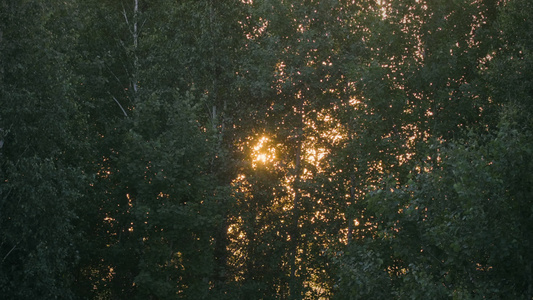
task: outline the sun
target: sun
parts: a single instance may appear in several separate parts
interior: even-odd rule
[[[258,154],[256,158],[256,161],[263,163],[266,163],[267,161],[268,155],[266,154]]]
[[[253,147],[252,154],[252,165],[255,169],[260,165],[266,165],[273,162],[276,157],[276,153],[275,148],[271,145],[271,141],[267,136],[262,136]]]

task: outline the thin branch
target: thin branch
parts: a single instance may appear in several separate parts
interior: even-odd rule
[[[117,104],[120,108],[124,114],[125,117],[128,117],[128,115],[122,106],[119,102],[115,97],[111,95],[111,96],[113,99]]]
[[[125,19],[127,25],[129,26],[129,22],[125,8],[123,4],[122,5],[123,10],[122,13]]]
[[[108,70],[110,72],[120,85],[122,85],[122,82],[121,81],[116,74],[112,71],[110,67],[106,65],[106,67]]]
[[[133,33],[130,27],[129,20],[127,16],[127,14],[123,3],[122,2],[122,6],[123,10],[122,13],[125,19],[126,23],[128,27],[128,30],[131,31],[129,32],[133,34]]]
[[[22,241],[18,241],[20,242],[16,242],[18,243],[14,246],[13,247],[4,257],[2,261],[3,263],[7,258],[16,248],[20,243]]]
[[[139,34],[141,32],[147,20],[148,19],[144,19],[142,25],[141,23],[139,30]]]

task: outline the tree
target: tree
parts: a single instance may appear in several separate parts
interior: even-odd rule
[[[531,240],[523,230],[529,230],[532,215],[527,209],[531,204],[530,176],[525,171],[529,166],[530,147],[529,143],[530,127],[516,129],[516,120],[530,117],[517,112],[515,107],[503,112],[498,132],[493,134],[477,135],[472,132],[468,139],[440,147],[441,160],[425,166],[433,170],[416,176],[406,185],[388,190],[379,190],[369,196],[369,210],[379,213],[380,222],[374,236],[358,241],[346,251],[353,253],[342,260],[341,282],[350,287],[349,294],[356,299],[363,297],[423,298],[427,297],[438,298],[460,297],[467,299],[482,297],[529,299],[531,295],[531,266],[528,261]],[[361,280],[370,276],[374,279],[369,282]],[[396,203],[391,207],[385,207],[383,203]],[[387,287],[377,291],[377,286]],[[369,252],[373,254],[373,258],[368,257]]]
[[[447,89],[443,85],[426,100],[437,105],[439,113],[411,118],[419,102],[409,100],[411,113],[399,119],[403,121],[414,120],[417,128],[426,128],[428,134],[408,149],[414,153],[403,176],[398,177],[397,173],[383,174],[376,188],[364,194],[361,203],[368,226],[338,260],[340,289],[336,295],[341,298],[363,299],[367,298],[434,299],[455,297],[468,299],[512,297],[530,299],[530,266],[522,260],[525,249],[514,242],[520,240],[527,246],[531,240],[524,237],[521,229],[514,230],[509,228],[527,228],[531,222],[531,213],[520,213],[530,205],[529,175],[523,176],[523,170],[515,165],[528,157],[528,139],[531,121],[528,114],[516,113],[524,109],[521,95],[514,98],[505,96],[510,89],[493,74],[519,74],[527,70],[521,62],[527,61],[527,54],[518,60],[518,65],[500,63],[509,59],[507,51],[514,52],[515,46],[506,31],[513,27],[500,26],[513,18],[514,8],[519,2],[496,8],[491,0],[459,9],[451,7],[447,14],[443,5],[437,5],[430,19],[422,23],[425,28],[444,28],[451,25],[454,29],[441,38],[431,41],[431,47],[425,50],[429,55],[402,89],[409,89],[409,93],[424,95],[427,91],[423,85],[413,84],[412,78],[425,78],[433,82],[439,74],[461,76],[462,80],[447,83],[449,97],[439,92]],[[479,64],[475,67],[461,59],[444,64],[450,37],[465,51],[458,57],[475,55]],[[486,22],[470,24],[454,19],[454,15],[476,12]],[[474,35],[461,46],[463,35],[455,36],[455,32],[467,32],[470,25]],[[481,113],[468,112],[470,104],[477,108]],[[520,271],[512,273],[508,267],[512,266]],[[433,62],[431,56],[438,57],[439,63]],[[438,18],[439,13],[446,15],[444,19]],[[453,68],[454,72],[448,73],[447,68]]]
[[[226,268],[224,232],[228,204],[231,167],[227,161],[227,144],[230,112],[225,110],[238,104],[226,104],[231,95],[224,78],[234,76],[234,72],[224,68],[233,57],[233,49],[229,50],[240,36],[219,37],[217,33],[232,29],[216,19],[219,13],[231,14],[232,10],[224,11],[225,6],[211,1],[177,3],[170,1],[113,3],[85,2],[88,13],[84,49],[86,64],[80,64],[80,71],[91,70],[84,93],[93,103],[88,109],[94,118],[92,124],[97,137],[96,155],[92,171],[96,174],[94,184],[89,190],[95,200],[87,209],[99,212],[88,215],[88,243],[96,252],[87,252],[80,270],[80,281],[87,282],[86,288],[98,287],[86,293],[99,297],[176,297],[207,298],[209,293],[216,294]],[[101,47],[91,47],[94,41]]]
[[[1,3],[0,61],[0,77],[2,110],[0,114],[0,129],[3,141],[0,150],[0,212],[0,226],[2,233],[0,240],[0,289],[4,298],[33,299],[41,297],[69,299],[75,297],[72,291],[73,277],[70,271],[75,265],[79,255],[77,247],[79,236],[74,227],[78,217],[76,207],[87,179],[81,167],[86,156],[84,136],[86,125],[84,116],[79,112],[79,100],[75,87],[79,82],[70,65],[76,58],[72,51],[77,41],[74,33],[77,29],[75,19],[77,8],[76,1],[63,6],[53,1],[47,5],[33,1],[9,1]]]
[[[531,215],[532,178],[529,174],[531,155],[531,41],[527,32],[532,7],[527,0],[438,1],[277,1],[152,0],[48,2],[44,4],[28,0],[0,3],[0,197],[0,289],[7,298],[249,299],[488,298],[532,298]]]

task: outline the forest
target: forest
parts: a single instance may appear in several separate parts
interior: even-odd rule
[[[526,0],[1,0],[0,5],[0,293],[3,299],[390,299],[533,299],[533,2]]]

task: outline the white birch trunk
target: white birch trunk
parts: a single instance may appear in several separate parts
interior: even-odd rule
[[[133,35],[134,57],[134,68],[132,76],[132,85],[135,95],[137,94],[138,90],[137,82],[138,80],[137,75],[138,77],[138,55],[137,57],[138,39],[139,35],[138,28],[138,18],[139,0],[134,0],[134,7],[133,24],[132,37]]]

